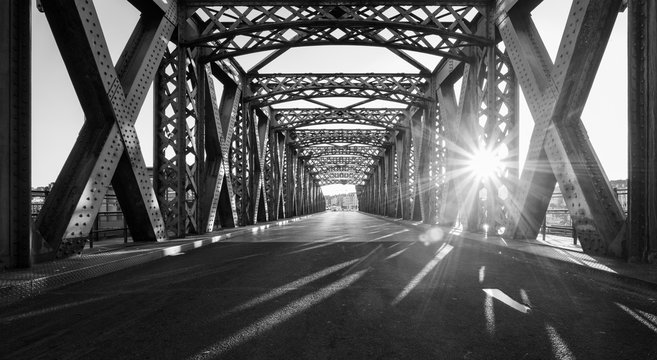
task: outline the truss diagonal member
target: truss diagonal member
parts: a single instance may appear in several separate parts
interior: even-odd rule
[[[170,1],[167,13],[143,14],[117,64],[113,65],[93,3],[86,1],[60,0],[43,0],[42,4],[86,116],[85,122],[76,143],[36,224],[51,247],[62,256],[79,251],[91,229],[111,180],[121,204],[133,237],[138,240],[161,240],[165,238],[164,224],[141,151],[134,124],[148,89],[176,24],[177,6],[175,1]]]
[[[205,64],[205,79],[207,83],[206,102],[205,106],[207,110],[206,139],[207,155],[205,172],[206,186],[204,202],[202,206],[205,223],[205,231],[210,232],[214,230],[218,214],[220,218],[221,226],[230,227],[237,225],[237,213],[230,168],[230,146],[235,128],[236,121],[241,94],[242,85],[238,83],[225,84],[221,101],[218,105],[217,96],[215,92],[213,72],[211,64]]]
[[[543,217],[548,206],[556,178],[568,207],[580,240],[585,250],[591,252],[621,254],[622,227],[624,220],[622,209],[611,188],[600,163],[588,138],[580,117],[621,3],[621,0],[602,0],[598,1],[574,1],[569,16],[554,67],[551,62],[527,11],[518,6],[498,17],[497,24],[535,120],[535,125],[526,162],[510,213],[513,222],[511,226],[512,236],[532,238],[536,237]]]
[[[273,115],[275,122],[274,128],[279,129],[292,129],[312,125],[335,124],[354,124],[374,126],[389,129],[405,127],[406,109],[382,108],[359,108],[355,109],[347,108],[314,108],[296,109],[284,109],[276,110]]]
[[[269,105],[288,101],[324,97],[351,97],[381,99],[408,104],[434,100],[428,92],[428,84],[426,76],[411,74],[266,74],[254,76],[250,80],[250,87],[253,95],[245,99],[262,107]]]
[[[285,49],[294,46],[307,46],[324,44],[339,45],[374,45],[396,50],[411,50],[464,60],[463,47],[490,44],[489,40],[473,34],[471,21],[479,15],[473,6],[454,7],[446,6],[414,6],[410,8],[399,6],[357,5],[329,6],[292,6],[268,7],[256,6],[246,9],[238,6],[202,7],[197,12],[199,17],[208,19],[202,32],[196,39],[190,39],[190,45],[199,46],[221,44],[206,61],[212,61],[227,57],[237,56],[259,51]]]
[[[253,160],[252,191],[251,207],[254,211],[251,215],[254,223],[261,221],[267,221],[268,208],[267,194],[265,186],[266,162],[266,155],[268,148],[267,144],[269,137],[269,120],[271,116],[269,109],[258,109],[250,112],[248,116],[252,116],[252,133],[251,131],[252,143],[256,144],[251,146],[256,153],[252,153]]]
[[[292,135],[296,137],[293,145],[297,147],[304,147],[314,145],[341,143],[348,144],[359,144],[371,146],[382,147],[388,143],[389,139],[389,132],[384,130],[296,130]]]
[[[355,156],[372,158],[381,156],[382,148],[373,146],[337,146],[311,146],[300,149],[301,151],[300,156],[313,158],[318,157],[347,156]]]

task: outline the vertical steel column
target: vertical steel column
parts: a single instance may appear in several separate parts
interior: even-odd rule
[[[238,106],[238,116],[235,124],[235,128],[231,142],[230,155],[230,171],[233,176],[233,186],[238,222],[239,227],[248,224],[248,200],[249,166],[248,149],[246,143],[248,140],[249,117],[250,117],[248,105],[247,107],[243,100]]]
[[[254,171],[252,191],[252,204],[253,212],[252,216],[254,222],[264,222],[268,221],[269,215],[268,208],[270,195],[266,185],[268,176],[267,165],[267,161],[269,134],[269,126],[270,116],[264,113],[262,110],[258,109],[254,117],[254,138],[251,140],[254,145],[254,161],[253,165]]]
[[[375,173],[377,178],[376,189],[376,208],[375,213],[378,215],[383,215],[385,214],[383,210],[385,205],[385,162],[383,157],[378,159],[378,165],[376,168]]]
[[[409,170],[410,166],[410,147],[411,139],[410,128],[401,131],[397,134],[396,143],[399,177],[399,197],[401,212],[398,216],[406,220],[411,220],[411,205],[410,196],[411,198]]]
[[[478,231],[477,227],[479,219],[479,186],[478,179],[474,178],[471,172],[466,170],[469,165],[468,155],[461,153],[465,150],[468,154],[473,154],[478,147],[475,128],[478,124],[478,115],[480,104],[480,100],[478,84],[479,74],[480,67],[474,65],[465,65],[459,105],[459,120],[457,147],[461,151],[460,155],[456,150],[451,154],[458,157],[458,171],[462,173],[461,179],[457,179],[457,183],[456,187],[459,199],[459,216],[464,228],[470,231]]]
[[[496,79],[496,50],[494,45],[489,45],[483,49],[482,54],[485,58],[484,62],[485,72],[482,76],[486,77],[484,88],[484,95],[480,117],[485,116],[486,120],[484,125],[482,134],[486,149],[493,154],[497,154],[502,135],[498,126],[497,108],[498,98],[497,93],[498,91]],[[498,198],[500,182],[499,181],[500,174],[496,174],[498,169],[494,169],[494,173],[489,178],[483,179],[483,185],[486,190],[486,205],[485,217],[483,220],[486,227],[485,231],[496,232],[496,222],[502,209],[502,205]],[[490,8],[486,15],[486,28],[485,34],[488,39],[495,43],[495,33],[496,31],[493,13]],[[484,214],[480,214],[481,219]]]
[[[454,226],[458,217],[459,205],[457,193],[456,176],[460,171],[457,157],[458,153],[454,146],[458,140],[458,132],[460,121],[458,107],[453,83],[442,83],[438,90],[438,100],[440,103],[440,115],[444,128],[442,139],[445,143],[444,154],[445,168],[445,177],[441,186],[441,202],[438,211],[438,223],[447,226]]]
[[[285,169],[285,135],[278,131],[271,131],[270,134],[271,138],[269,144],[272,157],[273,178],[272,179],[273,190],[272,203],[273,204],[272,209],[273,216],[271,218],[272,220],[285,218],[285,181],[284,183],[285,175],[284,171]]]
[[[418,170],[418,174],[420,179],[419,184],[421,188],[422,214],[422,221],[426,224],[435,224],[436,212],[436,168],[434,168],[436,155],[435,139],[436,125],[436,118],[438,109],[436,99],[437,87],[434,80],[430,78],[430,91],[432,100],[426,103],[423,109],[422,142],[419,150],[422,154],[421,165]]]
[[[0,167],[0,198],[2,203],[0,207],[0,268],[27,267],[31,266],[31,242],[30,238],[31,226],[31,73],[31,1],[21,0],[8,0],[0,2]]]
[[[237,76],[229,76],[231,68],[221,68],[216,64],[205,64],[204,69],[204,76],[199,78],[199,84],[206,82],[199,88],[204,88],[205,94],[204,101],[200,96],[197,105],[198,110],[204,109],[204,117],[198,119],[205,122],[205,152],[206,156],[204,169],[202,177],[204,183],[201,201],[201,217],[203,221],[203,230],[210,232],[221,227],[234,227],[237,223],[237,217],[236,206],[233,193],[232,178],[230,167],[229,153],[239,106],[241,99],[242,80]],[[224,84],[220,102],[217,98],[214,84],[215,76]]]
[[[386,168],[385,167],[386,185],[385,194],[386,200],[384,206],[384,215],[390,217],[394,217],[395,203],[395,199],[396,199],[394,190],[395,188],[395,174],[394,170],[395,164],[394,165],[395,153],[395,143],[393,140],[393,143],[385,149],[384,158],[383,157]]]
[[[289,144],[286,147],[286,179],[285,183],[286,189],[286,218],[297,216],[296,200],[297,166],[297,158],[296,149],[292,148]],[[287,132],[286,141],[289,141],[290,137],[289,132]]]
[[[177,155],[177,160],[175,164],[177,177],[175,185],[176,199],[174,213],[178,214],[175,220],[175,238],[184,238],[186,234],[186,221],[187,215],[185,203],[186,199],[185,187],[186,183],[186,167],[185,150],[187,135],[186,126],[187,108],[187,48],[183,45],[188,27],[186,19],[187,13],[185,5],[181,4],[178,8],[178,28],[177,33],[178,37],[177,42],[177,82],[176,86],[177,90],[177,106],[176,111],[178,115],[175,134],[176,138],[175,144],[176,146],[175,151]]]
[[[628,129],[629,139],[628,143],[629,169],[628,230],[629,234],[627,250],[630,261],[646,260],[654,263],[657,252],[657,102],[655,95],[657,88],[657,24],[657,5],[654,1],[642,0],[630,0],[629,5],[628,45],[629,51],[629,106]]]

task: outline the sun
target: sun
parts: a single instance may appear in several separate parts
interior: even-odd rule
[[[479,179],[489,179],[496,176],[502,168],[501,160],[499,154],[484,148],[480,148],[470,157],[468,166],[471,172]]]

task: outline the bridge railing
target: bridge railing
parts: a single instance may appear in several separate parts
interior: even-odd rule
[[[577,245],[577,233],[575,228],[572,223],[572,219],[564,201],[561,193],[555,192],[552,196],[552,198],[541,227],[541,234],[544,241],[547,234],[573,238],[573,245]],[[628,188],[613,188],[626,216],[628,211]]]
[[[89,247],[93,248],[94,242],[105,239],[123,237],[124,243],[128,243],[129,231],[116,196],[111,189],[106,195],[103,201],[101,209],[97,216],[92,229],[89,235]],[[33,220],[37,217],[49,193],[49,190],[32,190],[31,213]]]

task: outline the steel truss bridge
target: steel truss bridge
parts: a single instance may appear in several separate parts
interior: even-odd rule
[[[0,75],[1,216],[0,259],[3,267],[29,267],[32,262],[74,255],[85,243],[109,186],[113,186],[135,241],[158,241],[317,212],[326,209],[320,185],[339,183],[356,185],[361,211],[449,226],[460,222],[466,230],[477,230],[484,222],[509,238],[536,238],[556,183],[560,187],[585,252],[628,258],[633,261],[651,261],[657,251],[657,111],[653,91],[657,84],[657,42],[651,38],[657,28],[657,6],[646,0],[573,0],[556,61],[552,62],[529,14],[541,0],[282,1],[206,0],[127,0],[143,14],[118,60],[113,62],[92,0],[38,0],[37,5],[47,18],[86,117],[75,144],[36,222],[30,221],[30,167],[31,97],[30,0],[0,1]],[[580,118],[618,12],[629,12],[629,213],[625,216],[592,146]],[[322,45],[361,45],[385,48],[416,68],[414,73],[264,74],[262,69],[291,48]],[[134,125],[150,85],[154,83],[155,135],[154,169],[151,182]],[[518,100],[521,87],[535,123],[524,168],[518,168]],[[471,158],[484,149],[500,161],[488,176],[475,176],[468,170]],[[252,68],[243,68],[235,57],[263,51],[271,52]],[[440,62],[432,70],[409,54],[414,51],[440,57]],[[337,109],[322,99],[334,97],[361,99],[353,105]],[[287,108],[281,104],[296,100],[311,102],[315,107]],[[367,107],[381,99],[394,107]]]

